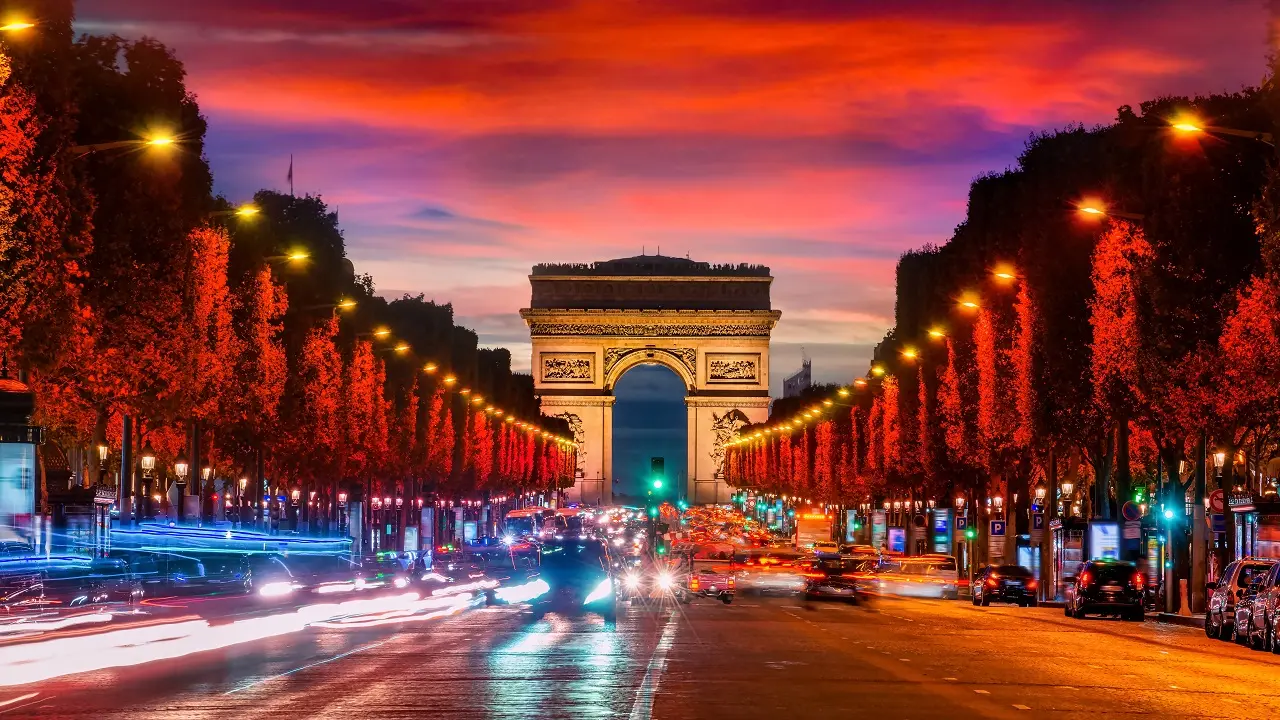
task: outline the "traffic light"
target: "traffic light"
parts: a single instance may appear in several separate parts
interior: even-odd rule
[[[965,530],[965,538],[968,540],[972,540],[976,539],[977,535],[976,529],[972,527],[967,527]]]
[[[650,505],[648,508],[648,513],[649,517],[653,518],[657,517],[659,513],[657,505]]]
[[[656,490],[661,490],[663,486],[663,480],[660,478],[654,478],[652,482],[652,487]]]

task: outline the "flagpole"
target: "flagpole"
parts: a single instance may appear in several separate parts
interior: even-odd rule
[[[290,194],[291,198],[294,197],[294,169],[293,156],[291,153],[290,158],[290,163],[287,177],[290,187]]]

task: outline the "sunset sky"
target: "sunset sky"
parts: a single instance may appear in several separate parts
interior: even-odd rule
[[[516,310],[528,303],[527,271],[535,262],[582,262],[656,252],[715,262],[760,262],[774,269],[774,306],[784,312],[775,336],[774,372],[798,368],[801,345],[814,357],[817,381],[844,381],[865,370],[871,347],[892,323],[894,262],[905,249],[945,241],[963,215],[968,183],[975,175],[1011,166],[1030,133],[1074,123],[1103,124],[1123,105],[1163,95],[1235,90],[1261,81],[1268,46],[1263,1],[859,2],[852,0],[664,0],[591,2],[543,0],[80,0],[78,27],[87,32],[153,36],[176,48],[210,125],[207,150],[221,193],[236,202],[261,187],[282,189],[292,153],[298,193],[318,193],[339,210],[351,257],[386,296],[409,292],[453,303],[460,322],[480,331],[482,343],[511,347],[519,368],[528,369],[528,338]]]

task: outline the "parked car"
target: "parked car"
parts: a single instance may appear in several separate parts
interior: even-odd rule
[[[1034,607],[1037,603],[1037,581],[1029,569],[1015,565],[1002,565],[1000,566],[987,566],[975,578],[972,591],[972,604],[986,606],[993,602],[1013,603],[1024,607]]]
[[[1276,563],[1263,575],[1256,575],[1242,597],[1237,600],[1232,633],[1235,642],[1247,645],[1256,650],[1269,650],[1280,655],[1280,643],[1276,643],[1276,633],[1280,628],[1277,605],[1280,601],[1280,563]]]
[[[1064,613],[1067,617],[1082,618],[1088,614],[1117,615],[1127,620],[1140,621],[1144,619],[1145,578],[1133,563],[1109,560],[1092,560],[1082,564],[1074,582],[1067,586]]]
[[[1227,565],[1218,581],[1207,583],[1206,588],[1210,593],[1207,605],[1205,623],[1205,633],[1210,638],[1233,639],[1232,628],[1234,623],[1236,603],[1243,595],[1254,579],[1267,573],[1275,563],[1274,560],[1250,558],[1231,562]]]

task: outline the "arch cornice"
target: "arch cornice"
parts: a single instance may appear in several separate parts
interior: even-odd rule
[[[610,393],[619,379],[629,370],[637,365],[648,364],[656,364],[664,366],[676,373],[684,384],[687,392],[693,392],[697,385],[696,375],[697,359],[697,351],[693,348],[608,348],[605,353],[603,388]]]

